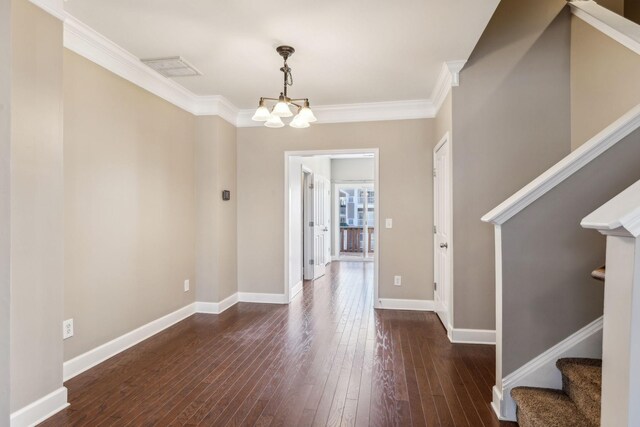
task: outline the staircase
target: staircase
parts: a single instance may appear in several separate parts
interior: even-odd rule
[[[556,365],[562,374],[562,390],[528,387],[515,387],[510,393],[517,405],[517,419],[520,427],[600,427],[601,390],[602,376],[601,360],[595,359],[573,358],[565,358],[557,361]]]

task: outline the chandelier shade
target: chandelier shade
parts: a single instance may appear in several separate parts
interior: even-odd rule
[[[267,127],[272,128],[280,128],[284,126],[284,124],[279,116],[271,115],[271,117],[266,121],[264,125]]]
[[[306,128],[310,126],[308,121],[306,121],[304,117],[302,117],[299,112],[293,119],[288,126],[299,129]]]
[[[292,107],[297,109],[298,113],[292,120],[289,125],[295,128],[304,128],[309,127],[309,123],[317,120],[309,106],[309,100],[306,98],[293,99],[288,97],[288,87],[293,85],[293,79],[291,69],[287,63],[288,58],[295,52],[295,49],[289,46],[280,46],[275,50],[284,58],[284,65],[280,69],[284,75],[284,87],[278,98],[261,97],[259,101],[259,106],[252,118],[255,121],[264,122],[265,127],[278,128],[285,126],[281,118],[293,117]],[[267,107],[267,101],[276,103],[271,110]]]
[[[261,104],[256,111],[253,117],[252,116],[252,120],[257,121],[265,122],[271,118],[271,114],[268,108],[264,105],[263,101],[261,101]]]
[[[293,114],[290,109],[286,101],[279,101],[274,107],[271,113],[272,115],[280,117],[291,117]]]
[[[305,101],[305,105],[304,107],[300,109],[299,115],[300,115],[304,118],[306,122],[315,122],[318,120],[317,119],[312,111],[309,107],[309,103]]]

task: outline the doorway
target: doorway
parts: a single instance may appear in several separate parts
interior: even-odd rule
[[[336,193],[334,200],[337,222],[334,226],[334,241],[337,247],[338,260],[345,261],[372,261],[374,256],[376,235],[375,222],[376,213],[375,206],[376,193],[373,184],[335,184]]]
[[[434,302],[436,312],[444,326],[450,335],[453,328],[452,324],[453,312],[453,298],[452,261],[453,251],[451,234],[452,226],[451,170],[451,151],[449,134],[446,134],[442,140],[433,148],[433,172],[434,240]]]
[[[323,167],[322,163],[335,158],[368,158],[372,166],[371,181],[366,183],[354,183],[354,197],[360,200],[360,218],[355,214],[354,219],[361,219],[357,224],[363,230],[357,240],[362,251],[357,253],[359,260],[367,260],[373,262],[373,275],[374,301],[377,306],[378,286],[378,240],[376,232],[379,228],[377,215],[378,209],[378,149],[373,149],[353,150],[328,150],[285,152],[285,228],[285,269],[285,294],[287,301],[291,301],[294,296],[303,289],[304,280],[313,280],[323,276],[331,262],[340,262],[335,257],[339,234],[335,232],[338,221],[335,215],[336,184],[332,182],[330,168]]]

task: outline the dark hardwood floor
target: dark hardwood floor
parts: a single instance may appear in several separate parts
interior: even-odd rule
[[[175,425],[230,426],[311,426],[368,426],[506,426],[515,424],[498,422],[489,405],[494,378],[494,348],[490,346],[450,344],[436,314],[421,312],[372,310],[373,263],[332,263],[324,278],[305,284],[303,292],[289,306],[240,303],[219,315],[197,314],[66,382],[69,394],[70,407],[46,421],[44,426],[171,426]]]

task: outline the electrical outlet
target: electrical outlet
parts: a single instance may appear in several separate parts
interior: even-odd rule
[[[397,286],[401,286],[401,276],[397,275],[395,276],[394,277],[394,285]]]
[[[393,220],[391,218],[387,218],[385,221],[385,226],[387,229],[391,229],[393,226]]]
[[[184,292],[185,292],[189,291],[190,287],[190,282],[188,279],[184,281]]]
[[[74,334],[73,319],[66,319],[68,320],[63,321],[63,339],[71,338]]]

